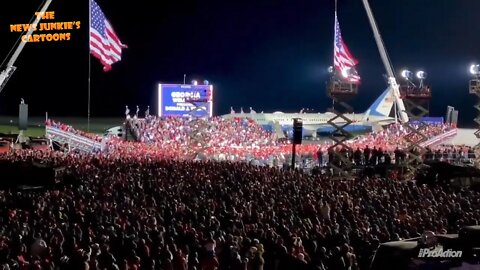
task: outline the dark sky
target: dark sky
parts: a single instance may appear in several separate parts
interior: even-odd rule
[[[122,116],[125,104],[156,107],[156,83],[182,83],[185,72],[188,79],[209,80],[215,87],[215,114],[228,113],[230,106],[247,108],[251,106],[258,111],[296,111],[305,106],[324,112],[330,103],[325,94],[326,69],[332,63],[334,0],[233,0],[117,1],[97,0],[123,42],[129,46],[122,61],[114,65],[112,72],[104,73],[98,61],[93,58],[91,68],[92,116]],[[468,95],[468,66],[475,61],[480,61],[480,33],[477,25],[480,0],[409,0],[390,1],[370,0],[393,65],[398,73],[405,67],[415,70],[424,69],[429,75],[428,81],[434,92],[431,115],[444,115],[447,104],[460,108],[460,121],[469,125],[474,114],[474,98]],[[31,115],[42,115],[46,111],[55,116],[86,116],[87,106],[88,51],[88,1],[73,1],[55,0],[50,9],[56,12],[56,21],[81,21],[81,29],[71,31],[72,39],[67,42],[28,43],[17,63],[18,69],[0,96],[0,114],[16,115],[20,97],[24,97],[30,107]],[[339,18],[344,39],[360,63],[358,69],[362,78],[361,93],[353,103],[357,111],[363,111],[386,86],[383,76],[385,72],[361,0],[339,0]],[[5,57],[20,34],[10,32],[10,24],[26,23],[40,4],[41,0],[16,0],[3,2],[0,11],[0,58]]]

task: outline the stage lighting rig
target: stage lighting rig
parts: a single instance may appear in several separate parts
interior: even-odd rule
[[[353,170],[353,163],[350,157],[353,151],[346,142],[355,136],[348,131],[347,127],[353,123],[353,120],[349,118],[353,111],[353,107],[349,105],[351,101],[358,93],[359,80],[355,81],[356,76],[359,78],[354,68],[345,68],[340,71],[335,70],[333,67],[329,67],[329,73],[331,74],[330,79],[327,83],[327,95],[333,100],[333,106],[328,110],[333,113],[333,117],[326,122],[333,127],[333,131],[328,137],[335,143],[328,148],[329,153],[333,154],[332,159],[329,163],[336,176],[346,177],[350,177]]]
[[[429,86],[424,84],[427,77],[427,73],[425,71],[421,70],[414,73],[407,69],[401,71],[401,77],[404,78],[406,83],[400,83],[400,91],[402,98],[425,99],[431,99],[431,90]],[[414,74],[419,81],[418,85],[413,82]]]
[[[416,77],[421,80],[422,80],[426,79],[427,75],[427,73],[423,71],[419,71],[416,73]]]
[[[407,85],[411,86],[412,87],[416,87],[415,83],[413,81],[414,77],[414,73],[411,71],[407,69],[405,69],[401,71],[401,77],[406,81]]]
[[[421,70],[414,73],[409,70],[404,70],[400,73],[404,79],[400,84],[399,88],[401,97],[404,102],[406,112],[408,115],[411,122],[416,124],[407,123],[406,127],[409,132],[404,138],[410,143],[406,150],[408,156],[405,165],[408,173],[414,173],[417,169],[418,165],[422,163],[422,155],[427,151],[421,144],[429,139],[425,135],[425,130],[428,126],[423,120],[429,113],[429,102],[431,98],[431,90],[429,86],[424,84],[427,74],[425,71]],[[418,79],[420,83],[416,84],[412,80]]]
[[[478,64],[472,64],[469,70],[471,74],[474,78],[469,81],[469,93],[474,95],[477,96],[477,100],[475,105],[474,106],[474,107],[477,111],[477,117],[473,120],[477,123],[478,127],[477,131],[474,133],[477,138],[480,139],[480,65]],[[480,143],[474,147],[475,155],[475,159],[476,166],[479,166],[480,162]]]
[[[472,94],[479,95],[480,98],[480,65],[478,64],[472,64],[469,69],[470,73],[474,78],[470,80],[469,87],[469,93]]]
[[[401,75],[404,79],[411,81],[413,77],[413,72],[409,71],[411,70],[404,69],[406,70],[402,70]]]
[[[418,71],[416,74],[416,76],[420,81],[419,87],[420,89],[424,87],[423,86],[424,81],[427,77],[427,73],[423,71]]]

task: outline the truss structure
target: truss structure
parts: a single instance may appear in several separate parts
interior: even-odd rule
[[[328,148],[328,152],[332,154],[333,160],[329,160],[329,165],[333,170],[335,175],[350,177],[354,166],[351,156],[353,152],[351,148],[345,143],[349,140],[353,138],[353,134],[345,129],[354,121],[346,115],[353,112],[353,107],[347,103],[358,94],[358,85],[351,83],[339,81],[333,77],[327,84],[327,94],[333,101],[334,106],[329,110],[335,115],[327,123],[334,128],[333,132],[330,135],[330,139],[335,143]]]
[[[476,137],[480,139],[480,78],[476,78],[471,80],[470,79],[469,88],[469,93],[475,95],[477,98],[476,105],[475,103],[474,107],[477,111],[477,117],[473,120],[478,124],[477,131],[474,133]],[[480,166],[480,143],[479,143],[474,147],[475,157],[475,164],[477,167]]]
[[[403,126],[408,132],[405,138],[409,145],[404,150],[407,155],[407,157],[404,164],[399,164],[405,169],[404,174],[411,175],[415,175],[418,168],[423,162],[423,157],[427,150],[421,144],[429,139],[425,134],[425,130],[428,126],[423,120],[424,117],[429,115],[429,104],[431,97],[431,90],[429,86],[416,87],[411,85],[400,86],[400,93],[405,105],[406,112],[409,118],[409,122],[404,123]]]

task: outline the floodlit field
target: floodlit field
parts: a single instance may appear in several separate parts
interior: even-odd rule
[[[45,128],[43,127],[30,127],[24,134],[25,136],[32,137],[41,137],[45,135]],[[19,132],[18,128],[16,126],[6,125],[0,125],[0,134],[18,134]]]
[[[102,134],[108,129],[113,127],[122,125],[123,118],[91,118],[89,131],[93,133]],[[30,117],[29,120],[29,127],[25,133],[26,136],[39,137],[45,135],[45,128],[44,124],[45,118],[39,117]],[[9,134],[18,134],[18,117],[0,116],[0,133]],[[64,117],[57,118],[52,118],[53,120],[61,122],[72,126],[76,129],[88,131],[88,122],[86,118]]]

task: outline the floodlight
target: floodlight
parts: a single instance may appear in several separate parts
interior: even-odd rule
[[[410,71],[408,70],[404,70],[401,72],[401,76],[404,78],[408,80],[412,79],[413,75],[414,74]]]
[[[333,73],[334,71],[334,70],[333,66],[329,66],[328,69],[327,69],[329,73]]]
[[[480,75],[480,65],[478,64],[472,64],[470,67],[470,73],[473,75]]]
[[[209,85],[209,81],[208,80],[204,80],[203,83],[205,85]]]
[[[192,80],[191,84],[195,86],[199,84],[198,83],[196,80]]]
[[[421,80],[422,80],[426,79],[427,75],[427,73],[423,71],[419,71],[416,73],[416,77]]]
[[[348,68],[345,68],[341,70],[341,73],[344,78],[349,78],[350,76],[350,70],[352,69]]]

